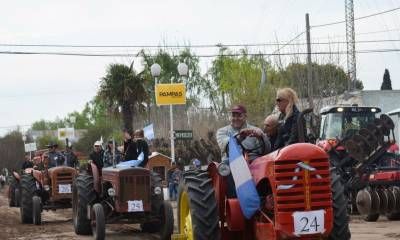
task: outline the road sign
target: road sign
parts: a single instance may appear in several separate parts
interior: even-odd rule
[[[70,139],[70,140],[75,138],[75,133],[74,128],[59,128],[58,131],[58,139],[61,140],[66,140],[66,138]]]
[[[173,131],[175,132],[175,138],[178,140],[192,140],[193,138],[193,131],[191,130],[177,130]]]
[[[186,104],[186,92],[185,85],[182,83],[176,83],[174,84],[156,84],[155,88],[156,100],[156,104],[159,105],[182,105]]]
[[[29,152],[36,151],[37,149],[36,143],[26,143],[25,146],[25,152]]]

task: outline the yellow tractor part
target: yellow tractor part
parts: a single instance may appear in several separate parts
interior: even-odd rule
[[[180,211],[178,216],[179,220],[179,234],[174,234],[172,237],[173,240],[194,240],[193,233],[193,228],[191,215],[190,208],[188,193],[186,191],[182,191],[179,197],[179,202],[178,207]]]

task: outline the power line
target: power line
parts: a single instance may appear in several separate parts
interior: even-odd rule
[[[396,11],[400,9],[400,7],[396,7],[398,8],[395,8],[380,12],[364,16],[356,18],[353,19],[355,20],[359,20],[375,16],[388,13],[391,12]],[[347,22],[344,20],[341,21],[337,21],[329,23],[322,24],[318,25],[311,26],[311,28],[316,28],[328,26],[340,24]]]
[[[9,55],[52,55],[71,56],[75,56],[98,57],[136,57],[138,53],[130,54],[97,54],[83,53],[61,52],[26,52],[4,51],[0,51],[0,54]],[[294,52],[278,53],[275,51],[271,53],[248,53],[244,54],[240,53],[232,53],[216,54],[212,54],[196,55],[196,57],[201,57],[206,58],[210,57],[227,56],[246,56],[244,55],[253,56],[287,56],[302,55],[306,55],[306,52]],[[356,53],[373,53],[394,52],[399,52],[400,49],[395,48],[390,49],[365,49],[356,51]],[[318,52],[313,52],[313,54],[318,55],[329,55],[346,54],[346,51],[320,51]]]

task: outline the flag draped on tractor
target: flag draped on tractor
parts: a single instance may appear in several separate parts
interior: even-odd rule
[[[260,200],[255,184],[253,180],[247,163],[242,154],[239,146],[235,138],[231,137],[229,141],[229,163],[231,171],[235,184],[237,197],[238,197],[241,209],[244,215],[249,220],[259,208],[260,204]]]

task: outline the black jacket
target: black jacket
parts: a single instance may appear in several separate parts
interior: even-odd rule
[[[282,113],[279,118],[279,119],[283,121],[280,125],[278,129],[278,132],[277,137],[275,141],[274,149],[282,148],[283,147],[298,142],[298,132],[297,121],[300,114],[300,113],[296,106],[293,106],[293,110],[292,115],[287,118],[288,119],[284,120],[284,116]]]
[[[33,168],[33,163],[31,161],[27,161],[25,160],[22,165],[22,170],[24,170],[28,168]]]
[[[124,141],[124,154],[123,161],[133,160],[137,160],[138,154],[137,150],[137,146],[136,142],[131,139]]]
[[[103,160],[104,150],[101,150],[98,152],[93,151],[90,155],[90,159],[94,162],[99,169],[100,171],[103,167]]]
[[[147,142],[143,139],[137,139],[136,142],[137,148],[137,152],[138,156],[142,151],[144,155],[144,160],[138,165],[141,167],[145,167],[147,165],[149,154],[149,148]]]

